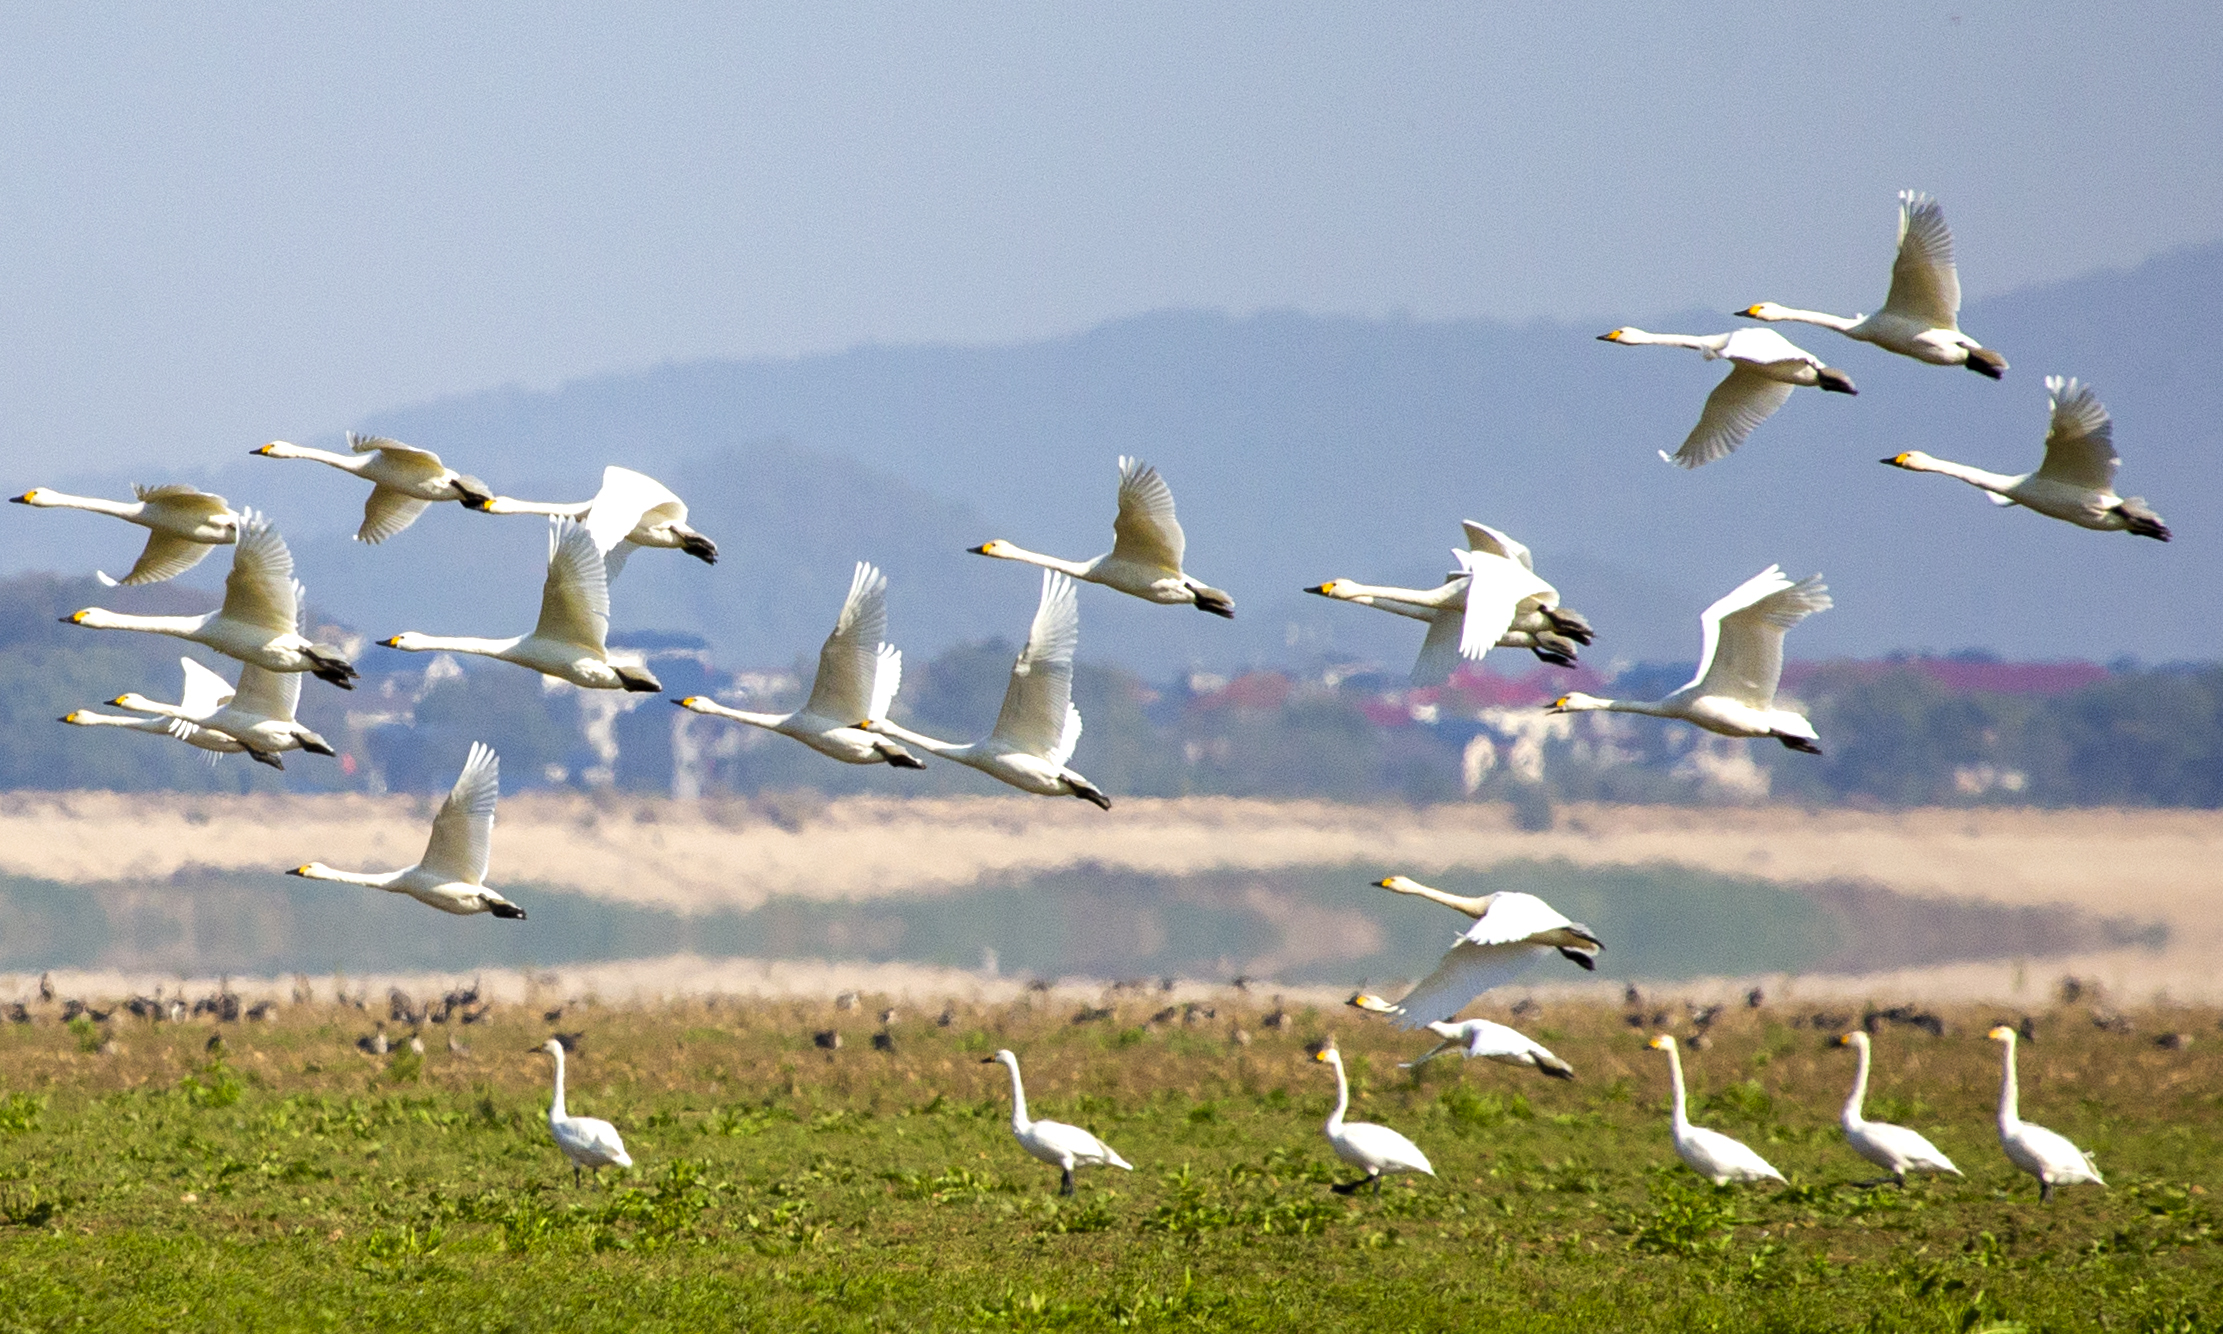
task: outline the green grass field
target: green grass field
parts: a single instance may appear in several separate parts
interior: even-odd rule
[[[289,1005],[268,1023],[113,1021],[114,1050],[86,1023],[0,1026],[0,1329],[850,1329],[2195,1330],[2223,1326],[2214,1148],[2223,1047],[2213,1012],[2139,1013],[2135,1034],[2100,1032],[2080,1010],[2045,1014],[2023,1056],[2024,1113],[2095,1152],[2111,1187],[2065,1189],[2049,1207],[1999,1153],[1991,1126],[2000,1054],[1981,1034],[1996,1011],[1949,1012],[1946,1038],[1885,1027],[1869,1114],[1914,1123],[1957,1160],[1969,1177],[1873,1190],[1834,1126],[1853,1061],[1786,1008],[1727,1014],[1689,1061],[1702,1121],[1747,1139],[1789,1175],[1789,1188],[1714,1190],[1679,1167],[1666,1138],[1666,1063],[1614,1009],[1560,1005],[1522,1022],[1581,1072],[1571,1085],[1483,1063],[1434,1062],[1418,1081],[1394,1065],[1425,1047],[1351,1011],[1297,1013],[1278,1031],[1262,1022],[1271,1000],[1228,993],[1214,1018],[1149,1024],[1158,997],[1126,995],[1112,1017],[1077,1023],[1070,1000],[900,1016],[891,1053],[871,1048],[871,1008],[719,1001],[656,1007],[574,1006],[555,1023],[515,1006],[456,1032],[472,1051],[450,1055],[446,1028],[426,1028],[428,1055],[359,1053],[372,1017],[349,1005]],[[1354,1068],[1358,1116],[1403,1129],[1431,1155],[1441,1175],[1345,1200],[1320,1129],[1333,1084],[1306,1046],[1332,1030]],[[1091,1126],[1136,1164],[1136,1172],[1087,1171],[1073,1200],[1009,1137],[1004,1074],[979,1058],[1000,1045],[1021,1053],[1034,1113]],[[571,1110],[616,1121],[639,1166],[576,1188],[543,1123],[550,1062],[526,1051],[554,1028],[585,1031],[571,1065]],[[2189,1051],[2157,1049],[2156,1032],[2199,1033]],[[841,1051],[814,1049],[812,1030],[841,1028]]]

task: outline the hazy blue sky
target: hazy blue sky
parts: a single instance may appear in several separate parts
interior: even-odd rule
[[[1958,231],[1971,296],[2116,265],[2223,233],[2223,6],[2062,3],[1819,6],[1167,5],[853,6],[14,6],[0,24],[0,461],[193,457],[334,429],[382,407],[504,383],[535,385],[663,360],[805,352],[871,341],[1013,341],[1168,305],[1452,316],[1615,318],[1770,298],[1861,311],[1880,301],[1899,187],[1937,191]]]

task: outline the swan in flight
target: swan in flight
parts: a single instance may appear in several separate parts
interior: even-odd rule
[[[1061,572],[1045,571],[1040,601],[1026,644],[1014,666],[999,716],[990,735],[979,743],[953,744],[919,734],[889,720],[868,717],[854,724],[858,730],[883,734],[954,762],[965,764],[1019,789],[1039,795],[1079,797],[1109,811],[1111,798],[1068,765],[1082,732],[1081,714],[1070,701],[1074,658],[1080,633],[1075,583]]]
[[[511,662],[587,689],[620,689],[636,692],[660,692],[662,684],[643,664],[612,659],[606,646],[610,609],[605,562],[588,527],[560,516],[551,520],[548,564],[539,619],[532,634],[502,639],[429,635],[410,630],[381,641],[387,647],[413,652],[444,651],[489,657]]]
[[[1590,644],[1595,634],[1585,617],[1560,605],[1558,590],[1534,574],[1531,554],[1526,547],[1503,532],[1470,520],[1463,522],[1470,549],[1452,553],[1457,566],[1437,588],[1426,590],[1364,584],[1339,578],[1302,591],[1426,622],[1430,626],[1410,676],[1416,686],[1440,685],[1449,678],[1461,659],[1479,660],[1491,647],[1528,648],[1545,663],[1575,667],[1580,644]]]
[[[1331,1185],[1332,1192],[1348,1196],[1371,1181],[1378,1197],[1385,1173],[1411,1172],[1434,1176],[1433,1168],[1425,1154],[1406,1136],[1384,1125],[1344,1120],[1349,1102],[1349,1087],[1340,1053],[1331,1038],[1313,1058],[1333,1067],[1337,1086],[1337,1101],[1325,1124],[1325,1134],[1334,1152],[1343,1161],[1366,1172],[1366,1176],[1356,1181]]]
[[[352,689],[357,673],[338,647],[313,643],[297,631],[305,592],[293,576],[293,561],[285,542],[266,517],[248,509],[241,513],[240,530],[222,605],[215,611],[197,616],[154,616],[121,614],[97,607],[82,609],[63,620],[90,628],[132,630],[169,635],[195,642],[226,656],[277,673],[307,672],[341,688]]]
[[[1391,1015],[1399,1028],[1418,1029],[1436,1021],[1448,1021],[1481,993],[1514,980],[1535,961],[1555,951],[1590,972],[1603,944],[1588,927],[1570,920],[1536,896],[1516,891],[1501,891],[1477,898],[1456,896],[1419,883],[1403,875],[1393,875],[1375,883],[1377,887],[1430,900],[1474,918],[1474,925],[1454,944],[1435,969],[1397,1002],[1360,1007]]]
[[[981,1060],[982,1064],[1003,1064],[1009,1071],[1012,1086],[1013,1106],[1010,1125],[1015,1138],[1032,1157],[1061,1169],[1061,1195],[1075,1195],[1074,1169],[1083,1166],[1109,1166],[1131,1171],[1133,1166],[1099,1138],[1084,1129],[1061,1122],[1029,1119],[1018,1059],[1012,1051],[1004,1048]]]
[[[526,912],[483,884],[491,859],[494,818],[499,795],[498,757],[485,743],[473,743],[459,777],[434,820],[425,853],[419,864],[389,873],[344,872],[313,861],[287,873],[309,879],[357,885],[406,894],[436,909],[461,916],[485,912],[500,918],[525,920]]]
[[[1472,1019],[1456,1023],[1432,1021],[1422,1026],[1444,1039],[1434,1048],[1412,1061],[1398,1063],[1401,1069],[1413,1069],[1451,1050],[1462,1050],[1466,1059],[1480,1058],[1512,1066],[1534,1069],[1550,1077],[1567,1080],[1576,1078],[1573,1068],[1540,1044],[1509,1027],[1482,1019]],[[1346,1003],[1369,1012],[1395,1014],[1399,1008],[1376,996],[1360,992]]]
[[[2004,1045],[2004,1069],[1997,1118],[1999,1136],[2004,1152],[2017,1168],[2036,1177],[2041,1185],[2040,1202],[2050,1202],[2056,1185],[2105,1183],[2091,1157],[2057,1132],[2020,1120],[2016,1058],[2017,1031],[2004,1025],[1989,1030],[1988,1038]]]
[[[98,570],[95,576],[105,585],[137,586],[165,581],[190,570],[206,556],[212,546],[236,544],[241,516],[231,511],[224,498],[185,484],[154,486],[135,485],[135,501],[123,502],[72,495],[41,487],[11,498],[11,502],[42,508],[69,508],[110,515],[152,530],[139,559],[120,581]]]
[[[1675,346],[1700,351],[1706,360],[1729,359],[1732,371],[1709,395],[1699,421],[1673,456],[1661,451],[1662,458],[1684,469],[1694,469],[1737,450],[1757,427],[1788,402],[1795,387],[1805,386],[1850,395],[1858,393],[1849,377],[1769,329],[1749,328],[1708,336],[1657,334],[1626,327],[1601,335],[1599,340],[1629,345]]]
[[[465,507],[489,514],[537,514],[568,517],[585,523],[605,555],[611,580],[617,577],[631,553],[641,547],[678,549],[708,564],[715,564],[719,553],[714,541],[687,525],[688,509],[683,501],[661,483],[636,471],[612,465],[605,469],[601,488],[593,499],[573,504],[524,501],[502,496],[464,500]]]
[[[851,764],[886,763],[899,768],[924,769],[923,763],[891,738],[861,730],[852,724],[859,716],[882,722],[898,690],[901,677],[901,652],[882,640],[886,633],[886,575],[867,562],[859,562],[835,627],[821,649],[818,671],[803,709],[787,714],[753,713],[724,706],[702,696],[689,696],[675,702],[691,712],[730,719],[788,735],[832,758]]]
[[[1783,1180],[1782,1174],[1748,1146],[1720,1132],[1689,1123],[1684,1078],[1677,1043],[1671,1035],[1661,1034],[1650,1041],[1650,1047],[1667,1052],[1670,1063],[1673,1091],[1671,1121],[1673,1147],[1689,1168],[1716,1186],[1737,1182],[1754,1182],[1767,1179]]]
[[[1548,708],[1551,713],[1610,711],[1680,719],[1721,735],[1746,738],[1774,737],[1789,749],[1820,755],[1817,733],[1802,714],[1775,707],[1774,699],[1783,663],[1783,639],[1786,631],[1813,613],[1833,605],[1819,574],[1794,583],[1773,564],[1706,609],[1701,615],[1703,638],[1701,658],[1695,678],[1662,700],[1653,702],[1604,699],[1577,692],[1560,697]]]
[[[255,455],[279,459],[313,459],[373,482],[373,489],[365,504],[363,521],[354,538],[368,544],[378,544],[408,528],[431,503],[445,501],[483,501],[492,499],[492,492],[480,480],[446,467],[437,454],[386,438],[347,433],[351,454],[340,454],[275,440],[249,452]]]
[[[1962,296],[1954,260],[1953,240],[1941,209],[1932,195],[1906,190],[1900,193],[1899,242],[1885,306],[1873,317],[1844,317],[1761,302],[1736,313],[1757,320],[1802,322],[1822,326],[1904,356],[1939,365],[1960,365],[1994,380],[2002,379],[2008,364],[2004,357],[1961,332],[1956,324]]]
[[[1162,605],[1188,604],[1215,615],[1232,619],[1235,610],[1231,596],[1184,573],[1185,536],[1176,518],[1172,492],[1155,468],[1138,459],[1122,456],[1119,461],[1121,479],[1112,551],[1088,561],[1070,561],[1029,551],[1003,540],[992,540],[969,550],[975,554],[1033,564]]]
[[[1842,1111],[1841,1122],[1847,1142],[1862,1157],[1884,1169],[1903,1189],[1909,1172],[1963,1175],[1950,1159],[1918,1132],[1898,1125],[1865,1120],[1863,1109],[1871,1066],[1871,1043],[1868,1033],[1858,1030],[1840,1035],[1835,1045],[1856,1049],[1858,1060],[1856,1079]],[[1879,1185],[1880,1181],[1859,1184]]]
[[[561,1040],[552,1038],[535,1050],[544,1051],[555,1059],[553,1100],[547,1117],[551,1136],[574,1167],[575,1186],[579,1181],[581,1169],[598,1173],[604,1165],[630,1169],[633,1163],[616,1128],[606,1120],[567,1115],[565,1103],[565,1050]]]
[[[236,688],[212,670],[189,658],[180,658],[186,684],[179,705],[170,705],[130,692],[109,701],[114,706],[170,720],[174,728],[213,731],[239,741],[255,761],[283,770],[279,753],[295,749],[330,757],[337,753],[319,734],[299,722],[295,716],[302,687],[301,673],[274,673],[243,663]]]
[[[2121,460],[2113,445],[2111,416],[2088,385],[2056,376],[2046,378],[2050,411],[2043,462],[2034,473],[2002,475],[1908,450],[1881,462],[1911,471],[1936,473],[1957,478],[1980,489],[1997,506],[2019,505],[2078,526],[2100,531],[2121,530],[2166,542],[2172,537],[2169,529],[2142,497],[2118,497],[2112,485]]]
[[[61,717],[59,721],[77,726],[122,728],[154,735],[169,736],[207,752],[206,758],[212,766],[219,755],[243,753],[248,749],[234,738],[214,731],[162,717],[128,717],[78,709]],[[267,762],[282,768],[273,758]]]

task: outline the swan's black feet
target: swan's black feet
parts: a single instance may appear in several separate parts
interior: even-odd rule
[[[1339,1195],[1349,1196],[1354,1194],[1362,1187],[1367,1184],[1367,1179],[1363,1178],[1359,1180],[1347,1183],[1331,1183],[1331,1191]]]
[[[1834,368],[1824,367],[1818,371],[1818,387],[1824,391],[1854,395],[1858,392],[1852,380],[1843,372]]]
[[[1076,1195],[1075,1181],[1071,1169],[1063,1170],[1059,1195],[1069,1197]]]
[[[527,912],[513,904],[505,902],[489,904],[490,914],[500,919],[523,920],[527,919]]]
[[[1093,785],[1075,779],[1072,783],[1072,795],[1088,801],[1106,811],[1112,808],[1111,798]]]
[[[2040,1200],[2041,1204],[2050,1203],[2053,1195],[2053,1183],[2041,1180],[2041,1189]]]
[[[2008,363],[2002,355],[1989,349],[1975,348],[1969,350],[1966,363],[1967,369],[1995,380],[2002,380]]]
[[[1815,741],[1805,738],[1781,734],[1777,734],[1777,738],[1787,749],[1820,756],[1823,752]]]
[[[901,749],[881,752],[887,763],[892,767],[907,769],[922,770],[927,767],[920,759]]]
[[[283,761],[276,754],[255,749],[249,748],[247,752],[253,761],[283,771],[284,767]]]
[[[1199,610],[1227,619],[1233,619],[1235,615],[1234,604],[1229,596],[1216,590],[1197,590],[1194,604]]]
[[[716,564],[718,557],[718,551],[715,543],[709,538],[697,533],[686,533],[680,535],[681,550],[686,554],[694,557],[708,564]]]

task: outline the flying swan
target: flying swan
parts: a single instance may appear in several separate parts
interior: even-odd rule
[[[273,673],[249,664],[242,664],[236,688],[212,670],[189,658],[180,658],[186,683],[179,705],[169,705],[129,691],[111,701],[111,705],[169,720],[176,736],[179,728],[214,732],[237,740],[255,761],[283,770],[280,753],[294,749],[325,756],[337,754],[324,738],[295,718],[302,686],[301,673]]]
[[[123,502],[76,496],[41,487],[10,499],[14,503],[44,508],[69,508],[110,515],[152,530],[139,559],[120,581],[96,569],[96,577],[105,585],[139,586],[169,580],[195,567],[214,546],[236,543],[241,517],[230,510],[224,498],[183,483],[158,486],[134,485],[135,501]]]
[[[1466,1059],[1480,1058],[1507,1065],[1532,1069],[1556,1079],[1574,1080],[1574,1069],[1540,1044],[1507,1026],[1479,1018],[1455,1023],[1432,1021],[1422,1026],[1444,1039],[1435,1047],[1412,1061],[1398,1063],[1401,1069],[1413,1069],[1451,1050],[1462,1050]],[[1360,992],[1346,1003],[1369,1012],[1395,1014],[1398,1008],[1378,997]]]
[[[573,1166],[576,1186],[582,1168],[597,1174],[604,1165],[630,1169],[633,1163],[616,1128],[606,1120],[568,1115],[565,1106],[565,1049],[560,1039],[552,1038],[536,1050],[549,1053],[555,1060],[553,1099],[548,1114],[548,1124],[552,1137]]]
[[[1701,615],[1703,636],[1702,655],[1695,678],[1660,702],[1603,699],[1576,692],[1561,697],[1548,708],[1551,713],[1610,711],[1679,719],[1721,735],[1746,738],[1773,737],[1790,749],[1819,755],[1818,735],[1804,715],[1773,705],[1783,663],[1782,643],[1786,631],[1813,613],[1833,605],[1819,574],[1794,583],[1773,564],[1706,609]]]
[[[1011,1129],[1018,1142],[1032,1157],[1061,1169],[1060,1195],[1075,1195],[1074,1169],[1083,1166],[1109,1166],[1131,1171],[1133,1166],[1096,1136],[1082,1128],[1050,1120],[1029,1119],[1018,1059],[1012,1051],[1004,1048],[981,1060],[982,1064],[1003,1064],[1010,1073],[1013,1099]]]
[[[1700,351],[1706,360],[1731,360],[1731,372],[1709,395],[1699,421],[1673,456],[1660,450],[1662,459],[1691,470],[1732,453],[1761,424],[1788,402],[1795,387],[1806,386],[1849,395],[1858,394],[1850,377],[1768,329],[1745,329],[1709,336],[1658,334],[1624,326],[1600,336],[1600,340],[1628,345],[1676,346]]]
[[[373,489],[365,504],[363,521],[354,538],[368,544],[378,544],[408,528],[432,502],[491,500],[492,492],[480,480],[446,467],[437,454],[386,438],[348,433],[346,439],[353,453],[345,455],[274,440],[250,452],[266,458],[316,460],[373,482]]]
[[[1662,1034],[1651,1040],[1650,1047],[1668,1053],[1673,1090],[1671,1132],[1674,1149],[1689,1168],[1716,1186],[1737,1182],[1754,1182],[1767,1179],[1783,1180],[1782,1174],[1748,1146],[1720,1132],[1692,1125],[1688,1119],[1684,1078],[1677,1045],[1673,1036]]]
[[[503,496],[464,500],[465,507],[489,514],[538,514],[581,520],[593,534],[607,561],[609,577],[615,580],[632,552],[643,546],[680,550],[708,564],[716,564],[719,551],[714,541],[687,525],[688,509],[684,502],[660,482],[636,471],[613,465],[606,467],[600,491],[588,501],[569,504],[525,501]]]
[[[77,726],[121,728],[154,735],[169,736],[207,752],[206,758],[212,766],[220,755],[243,753],[247,748],[234,738],[187,723],[181,724],[176,720],[157,717],[127,717],[79,709],[62,716],[58,721]]]
[[[1337,1101],[1325,1123],[1325,1135],[1337,1157],[1367,1174],[1355,1182],[1332,1184],[1331,1191],[1348,1196],[1371,1181],[1378,1197],[1385,1173],[1410,1172],[1434,1176],[1433,1167],[1423,1152],[1406,1136],[1386,1126],[1372,1123],[1344,1121],[1349,1102],[1349,1087],[1340,1053],[1331,1038],[1313,1057],[1333,1067],[1337,1088]]]
[[[1856,1079],[1842,1111],[1841,1123],[1847,1142],[1859,1155],[1890,1173],[1890,1177],[1860,1185],[1878,1185],[1883,1180],[1895,1180],[1903,1189],[1909,1172],[1963,1175],[1950,1159],[1918,1132],[1898,1125],[1865,1120],[1863,1110],[1871,1066],[1871,1043],[1868,1033],[1858,1030],[1839,1035],[1835,1045],[1856,1049],[1858,1060]]]
[[[1030,563],[1162,605],[1188,604],[1215,615],[1232,618],[1235,610],[1231,596],[1184,573],[1185,536],[1178,522],[1171,490],[1155,469],[1141,460],[1122,456],[1119,461],[1121,479],[1114,527],[1115,541],[1112,551],[1088,561],[1072,561],[1029,551],[1003,540],[992,540],[969,550],[975,554]]]
[[[1456,896],[1419,883],[1403,875],[1393,875],[1375,883],[1377,887],[1430,900],[1474,918],[1474,925],[1451,947],[1435,969],[1398,1002],[1360,1006],[1391,1015],[1398,1027],[1410,1030],[1449,1020],[1484,991],[1506,984],[1525,972],[1530,964],[1555,951],[1590,972],[1603,944],[1588,927],[1571,921],[1536,896],[1516,891],[1501,891],[1477,898]]]
[[[1960,365],[1994,380],[2001,379],[2009,364],[2000,353],[1983,347],[1957,328],[1961,297],[1952,237],[1941,208],[1930,194],[1903,190],[1899,195],[1900,207],[1898,248],[1885,306],[1873,317],[1844,317],[1761,302],[1736,313],[1757,320],[1802,322],[1822,326],[1904,356],[1939,365]]]
[[[458,915],[489,913],[498,918],[525,920],[526,912],[483,883],[489,867],[495,812],[498,800],[498,757],[485,743],[473,743],[459,777],[434,820],[425,853],[418,865],[388,873],[343,872],[314,861],[286,873],[309,879],[365,886],[408,895],[436,909]]]
[[[2040,1203],[2049,1202],[2057,1184],[2105,1184],[2092,1158],[2059,1133],[2020,1120],[2016,1056],[2017,1030],[2003,1025],[1991,1029],[1987,1037],[2004,1045],[2004,1068],[1997,1118],[1999,1137],[2005,1154],[2017,1168],[2036,1177],[2041,1184]]]

